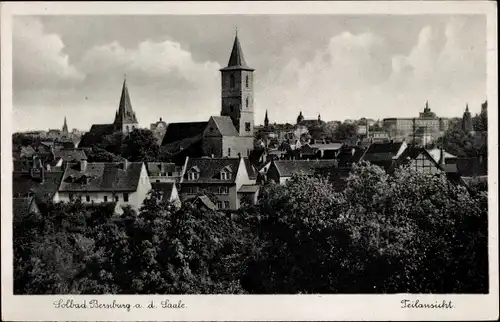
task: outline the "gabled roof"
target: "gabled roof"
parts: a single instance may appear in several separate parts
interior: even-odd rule
[[[122,163],[88,163],[84,171],[80,171],[80,164],[68,164],[64,173],[63,179],[61,183],[59,191],[78,192],[93,191],[97,192],[102,191],[127,191],[131,192],[136,191],[138,185],[143,162],[129,162],[125,170]],[[88,183],[85,183],[84,176],[88,178]]]
[[[219,130],[222,136],[238,136],[238,132],[237,132],[231,119],[229,116],[211,116],[211,117]]]
[[[23,198],[13,198],[13,217],[16,218],[21,218],[27,215],[33,207],[37,207],[35,201],[33,197],[27,197]]]
[[[291,174],[297,174],[301,173],[307,175],[314,175],[318,169],[329,168],[334,168],[338,165],[337,160],[275,160],[274,163],[278,172],[281,177],[288,177],[293,175]]]
[[[441,157],[441,152],[439,148],[434,148],[436,149],[431,149],[427,150],[427,151],[432,158],[438,163]],[[453,159],[458,157],[445,151],[444,152],[445,161],[447,159]]]
[[[236,174],[238,173],[240,161],[239,158],[189,158],[186,167],[186,172],[190,171],[193,168],[197,168],[199,171],[199,178],[196,180],[188,180],[187,174],[184,175],[183,183],[234,183],[236,178]],[[233,170],[233,174],[229,180],[220,180],[220,173],[226,166],[230,166]]]
[[[172,143],[185,139],[201,136],[206,127],[209,122],[184,122],[180,123],[169,123],[166,130],[165,134],[163,138],[162,145],[166,145]]]
[[[250,159],[246,157],[244,157],[244,161],[248,176],[250,180],[256,180],[257,178],[257,171],[250,161]]]
[[[209,209],[211,210],[215,210],[216,208],[216,206],[207,196],[203,195],[202,196],[195,197],[197,198],[193,201],[193,204],[195,204],[199,202]]]
[[[423,155],[430,161],[439,169],[443,170],[442,168],[429,153],[426,149],[419,147],[410,146],[404,150],[398,158],[392,165],[391,171],[398,167],[406,165],[411,160],[415,160],[418,156]]]
[[[54,151],[54,156],[57,158],[61,158],[66,162],[78,162],[82,160],[87,160],[87,157],[83,149],[60,149]]]
[[[248,66],[244,58],[242,49],[239,40],[238,36],[236,34],[234,41],[230,57],[228,63],[227,67],[221,69],[221,71],[226,70],[246,70],[253,71],[253,69],[249,67]]]
[[[45,178],[43,182],[36,178],[32,178],[29,172],[13,172],[13,197],[28,197],[33,193],[37,200],[46,202],[52,200],[56,192],[57,192],[63,176],[63,172],[54,172],[45,172]]]
[[[175,187],[175,183],[171,182],[152,182],[151,184],[153,189],[162,193],[162,200],[166,200],[166,201],[170,200],[173,191]]]
[[[367,161],[373,162],[374,161],[387,161],[393,159],[397,154],[404,143],[402,142],[391,142],[387,143],[373,143],[369,146],[361,159]]]

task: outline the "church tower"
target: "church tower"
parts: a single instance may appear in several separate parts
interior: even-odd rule
[[[124,79],[121,96],[120,100],[119,107],[116,113],[114,123],[114,130],[119,131],[126,135],[134,129],[138,128],[138,124],[136,116],[132,109],[130,98],[126,81],[126,79]]]
[[[473,131],[473,127],[471,114],[468,107],[468,103],[466,106],[466,109],[463,115],[462,122],[462,130],[465,132],[471,132]]]
[[[245,137],[253,137],[254,123],[254,80],[253,69],[248,66],[244,58],[241,46],[236,33],[233,46],[227,67],[220,69],[222,81],[221,96],[222,101],[221,116],[229,116],[231,119],[239,135]]]

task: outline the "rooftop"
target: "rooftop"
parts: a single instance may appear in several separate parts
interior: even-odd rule
[[[90,191],[136,191],[141,173],[143,162],[127,162],[128,165],[124,168],[124,163],[88,163],[83,171],[81,172],[80,163],[70,164],[66,167],[59,191],[79,192]]]

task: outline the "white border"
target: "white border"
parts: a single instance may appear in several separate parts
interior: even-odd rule
[[[498,154],[498,132],[497,39],[497,8],[495,2],[478,1],[380,2],[348,2],[150,2],[36,2],[1,3],[1,107],[2,151],[1,155],[2,227],[2,320],[17,321],[89,321],[106,320],[143,321],[166,320],[179,321],[184,320],[225,321],[256,320],[473,320],[497,320],[499,315],[498,280],[498,186],[497,178]],[[71,296],[12,296],[12,202],[11,122],[12,118],[12,15],[42,15],[46,14],[85,15],[159,14],[164,15],[193,14],[483,14],[487,15],[488,108],[489,118],[489,250],[490,294],[484,295],[368,295],[271,296],[267,295],[251,296]],[[94,298],[104,302],[123,301],[147,305],[152,299],[157,303],[167,298],[172,302],[180,300],[187,305],[186,309],[127,310],[71,309],[54,309],[52,302],[61,298],[73,298],[77,301],[89,300]],[[403,298],[428,302],[451,300],[456,308],[450,310],[412,309],[400,309],[400,302]]]

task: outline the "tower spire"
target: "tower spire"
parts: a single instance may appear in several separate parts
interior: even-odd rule
[[[63,128],[62,129],[63,134],[67,134],[68,133],[68,129],[66,115],[64,118]]]
[[[134,112],[133,111],[129,93],[126,78],[126,74],[124,74],[124,78],[120,100],[119,107],[115,117],[115,124],[123,124],[128,123],[126,124],[138,123]]]
[[[254,70],[248,66],[244,58],[243,52],[241,46],[238,36],[238,31],[236,26],[235,31],[235,36],[233,45],[229,60],[227,66],[221,70],[236,69],[238,69],[252,71]]]
[[[264,126],[268,127],[267,126],[269,125],[268,112],[267,110],[266,110],[264,122]]]

